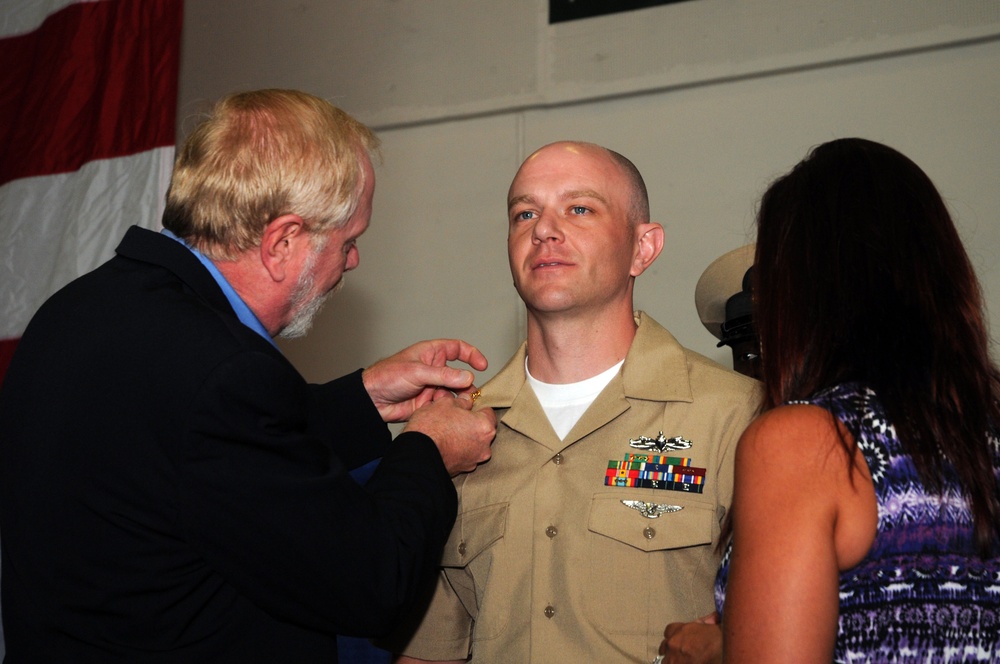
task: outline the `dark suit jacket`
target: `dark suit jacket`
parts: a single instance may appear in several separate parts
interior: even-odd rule
[[[209,272],[179,243],[145,229],[130,228],[112,260],[62,289],[41,308],[22,337],[0,395],[0,529],[3,552],[2,595],[8,662],[336,662],[336,633],[368,636],[387,631],[423,579],[432,577],[456,513],[455,491],[433,441],[420,433],[402,433],[394,442],[362,385],[360,371],[324,385],[309,385],[274,347],[239,321]],[[385,456],[366,488],[358,487],[346,471],[379,456]]]

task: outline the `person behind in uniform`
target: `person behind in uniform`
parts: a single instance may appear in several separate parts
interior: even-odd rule
[[[759,343],[752,319],[752,268],[754,245],[750,244],[733,250],[713,261],[700,277],[695,290],[696,307],[703,325],[719,340],[718,345],[731,347],[733,367],[735,371],[754,378],[760,379],[760,354]]]

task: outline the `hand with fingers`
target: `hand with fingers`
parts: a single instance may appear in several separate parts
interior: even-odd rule
[[[718,620],[718,614],[714,612],[694,621],[685,623],[672,623],[667,625],[664,631],[664,638],[659,648],[659,655],[656,660],[656,664],[719,664],[722,660],[722,632]]]
[[[473,382],[474,376],[471,371],[450,367],[447,363],[453,361],[461,362],[479,371],[485,370],[488,364],[485,357],[478,349],[464,341],[455,339],[438,339],[419,342],[365,369],[362,376],[365,387],[385,422],[405,422],[421,407],[435,400],[446,397],[470,395],[474,389]]]
[[[418,431],[427,435],[435,442],[451,477],[474,470],[478,464],[488,460],[491,455],[491,444],[496,432],[496,417],[491,407],[472,411],[473,400],[468,394],[455,397],[449,395],[426,404],[413,413],[403,431]]]

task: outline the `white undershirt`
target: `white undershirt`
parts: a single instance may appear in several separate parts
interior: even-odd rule
[[[596,376],[575,383],[563,384],[551,384],[542,382],[534,378],[528,370],[526,357],[525,370],[529,384],[533,390],[558,437],[562,440],[566,436],[600,393],[618,372],[624,361],[622,361]]]

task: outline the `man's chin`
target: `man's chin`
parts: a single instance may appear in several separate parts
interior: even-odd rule
[[[294,314],[290,323],[277,334],[283,339],[294,339],[304,337],[310,330],[316,317],[332,296],[343,288],[344,280],[342,277],[336,285],[324,294],[316,297],[306,303]]]

